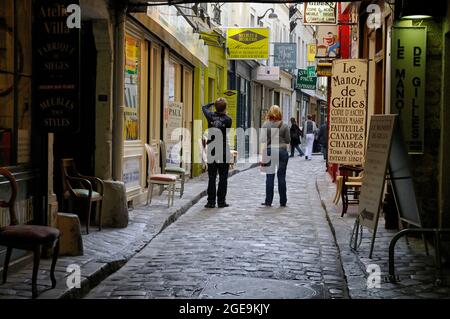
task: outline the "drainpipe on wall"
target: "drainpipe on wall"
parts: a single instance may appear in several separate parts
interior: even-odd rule
[[[123,175],[122,167],[124,136],[124,120],[123,116],[124,112],[125,90],[124,84],[125,60],[125,33],[126,11],[126,7],[121,7],[116,10],[115,41],[114,78],[114,95],[113,118],[113,128],[112,151],[112,178],[117,181],[122,181]]]

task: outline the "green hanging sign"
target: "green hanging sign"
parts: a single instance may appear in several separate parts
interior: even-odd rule
[[[308,75],[308,71],[305,69],[299,69],[298,71],[297,84],[297,89],[305,89],[314,90],[316,89],[317,77],[309,77]]]

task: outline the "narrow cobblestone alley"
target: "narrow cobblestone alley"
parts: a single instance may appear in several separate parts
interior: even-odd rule
[[[338,252],[315,186],[316,174],[326,168],[322,156],[314,156],[311,162],[298,157],[289,160],[287,179],[288,187],[288,206],[280,209],[277,194],[272,209],[260,206],[264,198],[265,176],[255,169],[244,172],[229,183],[227,201],[232,205],[224,209],[204,209],[206,199],[201,200],[176,222],[166,229],[121,269],[90,292],[86,298],[251,298],[255,297],[276,298],[347,298],[347,291]],[[232,284],[242,286],[238,290],[226,289]],[[214,288],[219,290],[215,296]]]

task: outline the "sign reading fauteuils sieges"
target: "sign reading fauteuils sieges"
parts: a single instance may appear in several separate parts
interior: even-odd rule
[[[337,60],[333,61],[333,73],[331,81],[330,125],[329,132],[328,159],[330,163],[337,164],[359,165],[363,164],[364,160],[365,151],[367,99],[367,60],[357,59],[351,59],[349,60]]]
[[[227,59],[269,59],[269,28],[229,28],[227,31]]]
[[[37,107],[39,125],[44,132],[75,132],[79,130],[80,120],[80,28],[69,28],[67,21],[69,14],[66,8],[72,4],[79,4],[77,0],[35,0],[34,5],[33,40],[33,69],[34,103]]]
[[[393,27],[392,44],[391,90],[392,108],[393,112],[398,114],[409,154],[422,154],[424,147],[425,97],[426,53],[427,27]]]

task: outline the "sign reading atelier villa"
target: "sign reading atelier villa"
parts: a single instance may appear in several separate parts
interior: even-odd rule
[[[335,2],[304,2],[304,24],[307,25],[330,24],[337,24],[337,7]]]
[[[67,25],[67,19],[69,15],[66,10],[67,6],[71,4],[78,4],[80,1],[68,0],[37,0],[34,5],[35,11],[34,15],[35,19],[33,27],[34,32],[33,37],[33,72],[34,76],[33,81],[35,96],[35,104],[38,109],[40,127],[47,132],[78,131],[80,119],[80,29],[76,28],[69,29]]]
[[[274,43],[274,65],[286,70],[292,69],[296,69],[297,65],[297,56],[296,43]]]
[[[413,154],[422,154],[424,149],[424,127],[425,93],[426,47],[427,27],[393,27],[392,44],[391,91],[392,107],[393,113],[398,113],[408,153]]]
[[[254,59],[269,59],[269,28],[229,28],[227,31],[227,59],[243,60]]]
[[[367,60],[357,59],[351,59],[347,60],[334,60],[331,81],[330,125],[329,134],[328,157],[329,163],[336,164],[361,165],[364,161],[366,131],[367,93]]]

